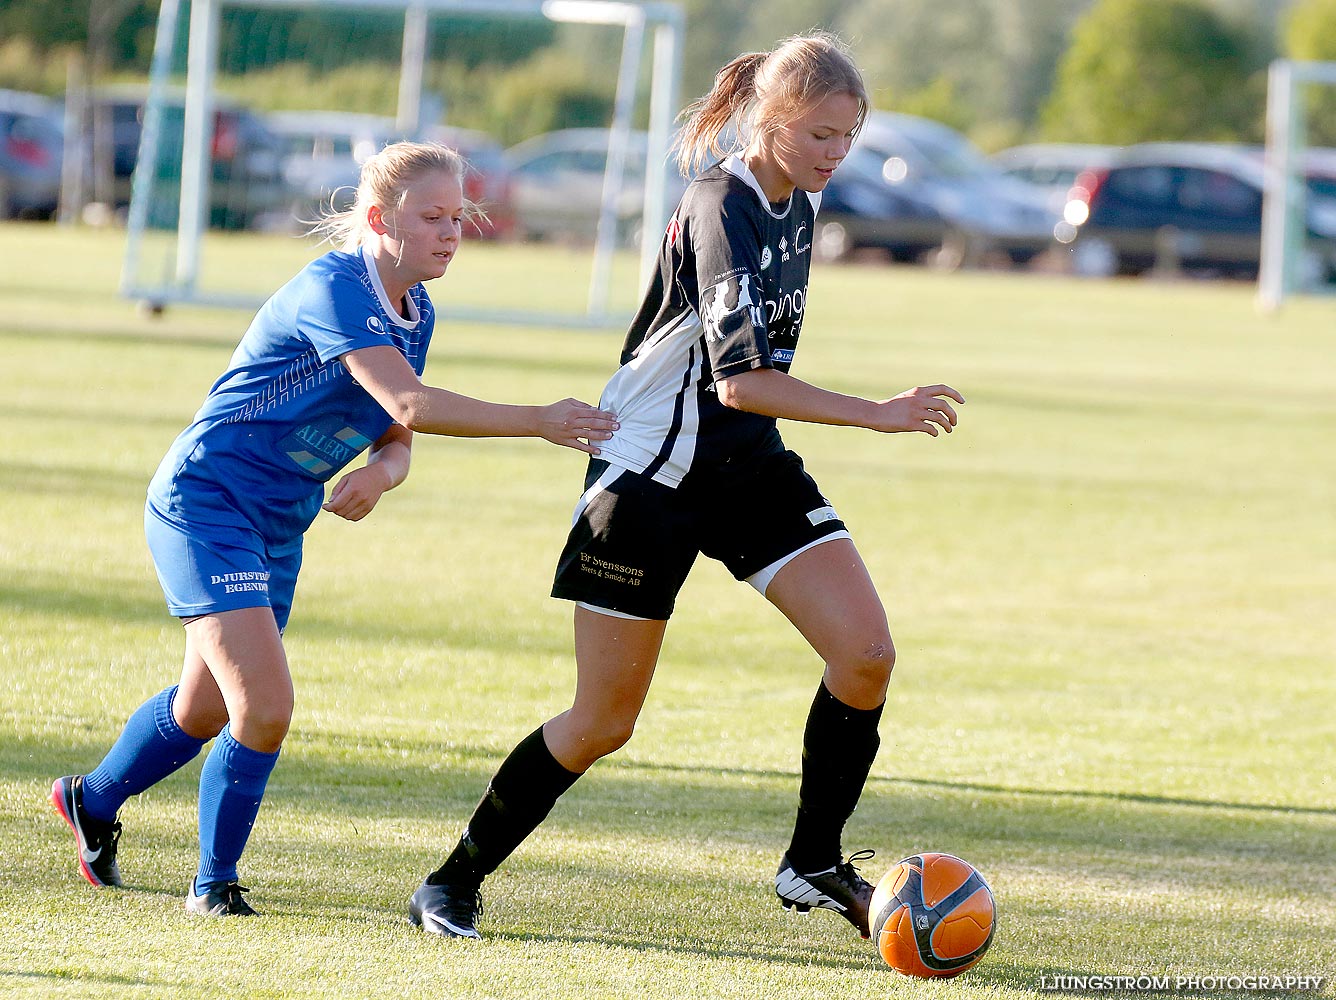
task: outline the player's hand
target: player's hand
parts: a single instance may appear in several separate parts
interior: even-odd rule
[[[957,414],[950,401],[965,404],[964,396],[948,385],[938,385],[913,388],[892,398],[878,402],[878,420],[872,429],[887,433],[902,432],[922,432],[938,437],[939,429],[950,434],[957,422]]]
[[[389,477],[385,470],[371,464],[354,470],[343,476],[335,486],[326,502],[322,505],[322,509],[351,521],[358,521],[370,513],[381,497],[390,487]]]
[[[575,449],[593,455],[599,454],[600,450],[594,442],[610,439],[619,426],[614,414],[603,411],[573,398],[567,399],[539,408],[538,433],[542,438],[554,444]]]

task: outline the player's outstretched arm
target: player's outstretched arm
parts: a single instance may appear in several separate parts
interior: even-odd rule
[[[465,437],[510,436],[536,436],[555,444],[598,455],[597,441],[607,440],[618,425],[614,416],[571,397],[545,406],[512,405],[481,400],[436,387],[424,385],[402,355],[389,344],[350,352],[342,357],[351,374],[397,423],[415,432]]]
[[[826,390],[773,369],[756,369],[716,381],[715,386],[722,402],[731,408],[776,417],[832,425],[859,426],[886,433],[921,432],[936,436],[942,431],[950,433],[958,421],[952,402],[964,404],[964,397],[951,386],[939,385],[916,387],[889,399],[876,401]]]

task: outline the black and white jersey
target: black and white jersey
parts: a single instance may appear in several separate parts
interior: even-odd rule
[[[773,206],[745,164],[735,155],[712,167],[689,185],[665,233],[655,275],[625,340],[620,367],[604,389],[599,406],[616,414],[621,426],[610,441],[600,443],[602,459],[675,487],[690,473],[707,476],[751,458],[784,449],[774,418],[724,408],[714,389],[715,380],[760,367],[789,371],[804,317],[814,220],[821,195],[795,190],[785,205]]]

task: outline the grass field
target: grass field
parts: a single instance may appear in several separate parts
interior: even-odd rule
[[[1301,301],[1274,320],[1257,317],[1247,287],[1211,284],[1081,283],[1034,275],[942,275],[901,268],[846,267],[817,272],[796,373],[840,390],[885,396],[917,383],[949,381],[968,397],[957,433],[941,440],[794,425],[785,430],[854,532],[889,608],[899,655],[874,772],[845,848],[874,847],[873,878],[907,853],[939,849],[971,859],[992,882],[1001,912],[991,954],[961,979],[927,984],[895,975],[834,915],[790,916],[775,903],[769,881],[791,826],[800,731],[821,664],[774,611],[712,564],[700,564],[685,590],[637,737],[578,784],[488,887],[483,944],[449,943],[414,932],[403,920],[406,897],[450,845],[500,757],[570,697],[569,608],[545,596],[583,470],[579,456],[530,441],[418,440],[412,477],[359,525],[323,516],[313,528],[287,644],[299,694],[296,718],[241,870],[262,920],[209,922],[186,917],[180,903],[195,864],[195,763],[123,809],[122,891],[93,891],[77,877],[70,836],[45,799],[53,776],[92,768],[138,703],[175,679],[181,630],[165,613],[142,538],[142,497],[150,473],[224,364],[247,318],[223,311],[176,309],[150,320],[114,296],[118,235],[12,224],[0,229],[0,402],[6,436],[0,478],[0,995],[21,997],[666,998],[1028,997],[1063,975],[1327,975],[1336,968],[1336,304]],[[618,352],[615,335],[449,324],[438,327],[428,380],[511,402],[597,396]],[[533,282],[515,284],[507,250],[470,246],[432,295],[448,309],[453,281],[511,302],[563,281],[559,256],[532,253]],[[216,261],[277,286],[307,253],[292,241],[251,238],[218,246]]]

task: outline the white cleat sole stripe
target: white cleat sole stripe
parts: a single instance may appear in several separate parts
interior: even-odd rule
[[[452,924],[447,920],[430,913],[423,913],[421,918],[424,926],[431,930],[431,925],[445,930],[448,936],[467,938],[481,938],[475,929],[459,927]]]

